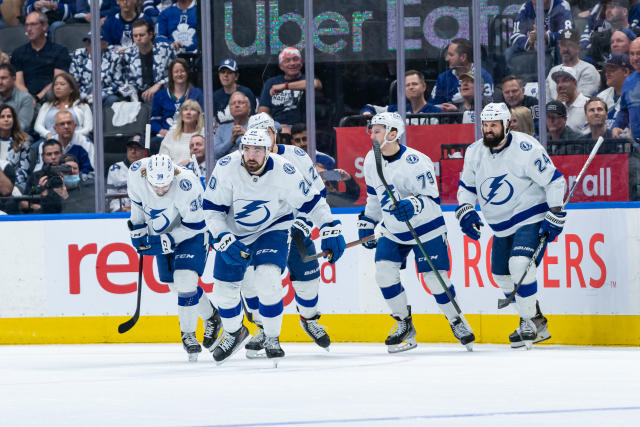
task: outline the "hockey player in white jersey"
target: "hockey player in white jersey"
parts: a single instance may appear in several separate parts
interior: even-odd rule
[[[319,226],[322,250],[332,250],[331,262],[336,262],[342,255],[346,245],[341,232],[341,222],[333,219],[328,205],[321,203],[322,197],[293,165],[277,154],[270,153],[271,141],[268,133],[261,129],[250,129],[242,137],[239,150],[219,160],[205,191],[204,207],[207,225],[214,238],[214,248],[217,252],[214,265],[214,299],[218,306],[224,329],[223,336],[213,350],[213,358],[220,364],[240,348],[249,335],[247,328],[242,324],[243,319],[240,290],[245,274],[248,270],[256,282],[259,310],[265,336],[264,345],[266,356],[275,362],[285,355],[279,343],[283,309],[281,275],[287,264],[289,231],[296,211]]]
[[[491,103],[484,107],[481,115],[483,138],[470,145],[465,154],[463,170],[457,194],[459,205],[455,213],[464,234],[475,240],[480,239],[480,227],[484,225],[474,207],[478,203],[489,226],[494,233],[491,257],[491,273],[505,295],[511,294],[522,275],[526,273],[515,297],[515,308],[520,316],[520,325],[509,337],[512,347],[530,347],[534,343],[551,338],[547,328],[547,321],[540,311],[536,298],[537,294],[536,267],[525,270],[543,234],[548,235],[547,242],[553,241],[562,231],[566,214],[562,209],[565,186],[565,179],[555,167],[542,146],[535,138],[520,132],[510,131],[510,112],[505,103]],[[540,262],[544,252],[544,247],[535,263]]]
[[[192,172],[177,165],[166,155],[155,155],[134,162],[129,169],[128,182],[128,192],[132,207],[129,225],[132,244],[142,255],[155,255],[160,281],[167,283],[169,287],[178,297],[178,315],[183,345],[188,354],[190,361],[196,361],[201,349],[195,335],[198,314],[203,318],[205,331],[203,345],[207,348],[211,347],[219,334],[221,323],[218,313],[198,285],[198,278],[203,272],[209,247],[202,207],[203,190],[199,180]]]
[[[319,346],[328,350],[331,340],[324,327],[317,323],[320,316],[318,309],[318,294],[320,271],[320,266],[317,260],[304,263],[293,240],[290,245],[287,265],[294,290],[297,309],[300,314],[300,324],[302,328]],[[316,170],[314,163],[305,151],[295,146],[276,144],[277,131],[274,120],[265,112],[250,116],[247,129],[263,129],[267,131],[271,139],[271,146],[270,151],[283,157],[296,167],[305,179],[305,186],[310,186],[319,192],[322,197],[318,203],[326,205],[326,189]],[[256,285],[260,281],[254,279],[251,272],[247,272],[243,283],[242,292],[248,309],[259,328],[256,333],[246,345],[247,357],[252,358],[261,356],[265,337],[260,316]],[[302,237],[305,250],[308,255],[316,254],[315,246],[310,237],[312,227],[301,218],[297,218],[291,231],[293,237],[297,234]]]
[[[372,117],[370,126],[371,138],[380,144],[383,161],[382,169],[385,178],[399,203],[394,205],[376,171],[376,165],[373,150],[366,155],[364,163],[364,172],[367,189],[367,200],[365,210],[360,215],[357,225],[360,239],[372,235],[377,224],[381,222],[385,231],[382,238],[362,244],[367,248],[376,248],[375,257],[376,281],[397,323],[385,342],[390,353],[416,348],[416,332],[412,321],[411,308],[407,303],[407,297],[400,280],[400,271],[405,265],[408,254],[413,250],[418,272],[422,272],[425,281],[440,308],[447,318],[456,338],[469,349],[476,338],[458,313],[416,243],[405,222],[410,221],[437,270],[454,298],[455,290],[446,273],[450,267],[449,263],[445,221],[442,214],[433,164],[427,155],[398,143],[405,130],[404,122],[398,113],[383,112]]]

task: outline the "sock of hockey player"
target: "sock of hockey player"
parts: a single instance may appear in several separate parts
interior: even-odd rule
[[[280,268],[273,264],[264,264],[256,267],[256,278],[261,281],[257,287],[259,300],[259,311],[266,337],[277,337],[280,335],[283,310],[281,273]]]
[[[197,361],[198,354],[201,352],[201,347],[195,336],[195,332],[197,321],[197,314],[196,305],[202,292],[201,287],[198,290],[190,292],[178,292],[178,315],[184,349],[185,349],[191,362]]]
[[[248,311],[247,316],[251,315],[251,322],[258,324],[262,324],[259,312],[259,300],[257,292],[257,283],[255,279],[255,269],[251,266],[247,268],[241,286],[241,292],[245,302],[246,307]]]
[[[295,291],[295,298],[298,310],[300,314],[300,324],[302,328],[319,346],[328,350],[330,343],[330,339],[323,326],[319,325],[317,321],[320,317],[317,307],[318,301],[318,293],[319,279],[315,279],[308,281],[291,281]]]
[[[226,282],[219,279],[213,289],[213,296],[218,305],[218,311],[221,318],[224,330],[222,336],[214,346],[210,350],[214,359],[218,364],[222,363],[226,360],[234,353],[240,349],[244,343],[249,337],[248,329],[242,324],[243,316],[242,305],[240,299],[240,282]]]
[[[403,319],[410,315],[408,309],[406,293],[400,281],[400,263],[383,260],[375,262],[376,272],[376,281],[387,304],[391,310],[393,316]]]
[[[515,301],[515,307],[521,318],[518,332],[527,349],[530,349],[534,341],[537,337],[537,329],[532,319],[536,314],[537,288],[536,273],[536,268],[532,267],[527,270],[520,286],[517,291]],[[512,256],[509,260],[509,269],[514,288],[515,286],[515,281],[522,277],[530,261],[528,257],[522,256]]]

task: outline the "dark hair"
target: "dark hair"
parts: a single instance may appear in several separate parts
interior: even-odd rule
[[[55,106],[59,101],[56,97],[52,87],[55,86],[55,80],[61,77],[67,82],[71,89],[70,100],[70,104],[73,105],[80,97],[79,87],[77,82],[74,77],[70,73],[62,71],[55,75],[52,82],[52,86],[50,102]]]
[[[469,63],[473,62],[473,47],[472,43],[468,40],[463,38],[456,38],[451,41],[451,44],[456,44],[456,52],[460,55],[466,55],[466,61]]]
[[[143,26],[147,28],[147,32],[149,32],[153,34],[155,33],[154,29],[151,23],[144,19],[138,19],[133,22],[132,27],[132,28],[143,27]]]
[[[11,131],[11,137],[13,141],[12,147],[15,152],[19,151],[20,147],[24,146],[29,137],[21,128],[18,115],[15,109],[11,106],[7,104],[2,104],[4,105],[0,105],[0,115],[6,109],[10,110],[13,120]]]
[[[295,135],[296,134],[301,133],[307,130],[306,125],[306,123],[296,123],[292,125],[291,130],[291,135]]]
[[[15,78],[16,76],[16,70],[14,66],[12,64],[8,63],[4,63],[0,64],[0,70],[6,70],[9,72],[10,76]]]
[[[416,75],[419,79],[422,84],[426,84],[425,82],[425,78],[423,73],[419,71],[412,69],[405,72],[405,77],[411,76],[412,75]]]
[[[585,114],[586,114],[588,105],[593,102],[601,102],[604,106],[605,112],[608,108],[608,107],[605,101],[600,98],[596,96],[589,96],[587,101],[585,102],[584,107]]]
[[[42,152],[44,155],[44,150],[45,148],[50,146],[57,145],[60,149],[61,153],[63,148],[61,143],[58,140],[51,138],[49,139],[48,139],[42,143]]]
[[[72,154],[64,154],[61,159],[61,163],[63,164],[67,162],[72,161],[79,165],[79,163],[77,157]]]
[[[172,94],[174,91],[173,70],[174,67],[178,64],[182,65],[186,72],[187,76],[187,91],[191,87],[190,78],[190,68],[188,62],[183,58],[176,58],[171,61],[168,67],[168,82],[167,86]]]
[[[514,80],[516,80],[521,88],[523,87],[523,83],[522,79],[513,74],[510,74],[503,78],[502,83],[503,85],[507,82]]]

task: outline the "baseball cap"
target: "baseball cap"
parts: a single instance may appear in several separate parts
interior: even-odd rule
[[[462,74],[460,77],[460,79],[465,76],[471,78],[473,81],[474,79],[474,72],[475,71],[471,70],[467,72]]]
[[[559,101],[550,101],[546,106],[546,112],[549,113],[553,113],[558,115],[562,117],[567,117],[567,113],[565,105]]]
[[[634,32],[634,31],[629,28],[623,28],[616,30],[619,31],[626,35],[627,38],[631,41],[635,40],[637,37],[637,36]]]
[[[559,31],[559,36],[558,41],[564,41],[562,40],[571,41],[577,43],[581,42],[580,41],[579,39],[580,37],[579,33],[573,29],[567,28],[568,29],[563,29]]]
[[[218,68],[218,72],[219,71],[223,68],[227,68],[233,72],[238,72],[238,67],[236,61],[232,59],[228,58],[223,61],[222,62]]]
[[[615,53],[610,55],[610,57],[605,61],[604,65],[609,66],[626,67],[631,70],[634,70],[630,63],[629,58],[627,54],[619,53]]]
[[[572,78],[577,82],[577,76],[575,70],[571,67],[560,65],[558,69],[554,71],[551,77],[555,81],[559,76],[563,75],[567,75]]]
[[[92,33],[90,30],[87,35],[83,39],[84,42],[91,40],[92,34]],[[101,40],[104,40],[104,36],[101,30],[100,35]]]
[[[302,59],[300,51],[297,48],[293,47],[285,47],[280,53],[278,58],[280,63],[286,58],[294,56],[296,56]]]
[[[136,145],[142,148],[145,148],[144,140],[142,138],[141,134],[135,134],[128,139],[126,145]]]
[[[629,0],[611,0],[610,2],[611,6],[618,6],[624,8],[629,9],[630,5],[630,4]]]

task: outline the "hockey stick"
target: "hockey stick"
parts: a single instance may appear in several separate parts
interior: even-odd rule
[[[539,243],[519,281],[507,298],[501,299],[498,300],[498,310],[507,307],[512,302],[528,271],[535,263],[549,235],[546,234],[541,237]],[[604,141],[603,137],[599,137],[589,156],[571,187],[561,207],[563,209],[570,200],[579,182],[595,156],[598,150]]]
[[[466,322],[460,308],[446,285],[439,272],[435,267],[427,253],[414,228],[409,221],[405,221],[405,223],[421,252],[446,294],[460,318],[461,318],[467,327],[469,327],[468,323]],[[395,208],[398,202],[384,176],[382,169],[382,155],[380,146],[378,142],[374,140],[372,140],[377,173],[384,187]]]
[[[132,318],[123,323],[119,325],[118,330],[119,333],[122,334],[130,330],[137,322],[139,318],[141,302],[142,284],[143,265],[144,261],[144,255],[141,253],[139,257],[139,267],[137,297],[137,303],[135,312]]]
[[[306,263],[328,255],[332,252],[330,250],[326,250],[322,252],[311,255],[307,254],[304,242],[304,238],[298,233],[293,233],[293,239],[294,243],[303,262]],[[361,244],[367,242],[371,240],[380,238],[383,235],[380,233],[378,234],[373,234],[364,238],[354,241],[347,243],[345,248],[350,248]]]

